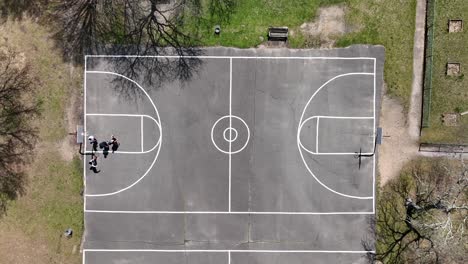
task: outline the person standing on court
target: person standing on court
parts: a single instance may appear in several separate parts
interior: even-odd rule
[[[104,158],[108,158],[107,157],[109,153],[109,146],[108,142],[104,141],[100,143],[99,144],[99,148],[104,150],[103,151]]]
[[[90,166],[91,164],[90,170],[94,172],[95,173],[99,173],[100,171],[101,170],[97,170],[97,156],[93,154],[92,153],[92,158],[89,162]]]
[[[92,146],[92,150],[96,152],[97,150],[98,142],[96,138],[92,135],[88,137],[89,142]]]
[[[112,145],[112,153],[113,153],[119,148],[120,144],[117,140],[117,138],[113,135],[111,135],[111,139],[108,144],[111,145]]]

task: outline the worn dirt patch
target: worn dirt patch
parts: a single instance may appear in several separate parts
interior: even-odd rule
[[[379,154],[378,169],[380,176],[380,185],[383,186],[387,181],[396,177],[400,172],[404,165],[418,155],[418,143],[412,140],[408,132],[408,128],[403,107],[397,100],[385,96],[383,97],[380,124],[383,130],[383,135],[382,144],[378,150]]]
[[[457,113],[445,113],[443,114],[442,115],[442,121],[443,125],[448,126],[458,126],[459,119],[460,115]]]
[[[451,76],[459,76],[460,74],[460,63],[447,63],[447,70],[446,75]]]
[[[462,32],[463,30],[463,21],[461,20],[449,20],[449,32],[451,33]]]
[[[34,241],[28,236],[18,230],[9,230],[1,227],[2,232],[1,234],[2,238],[0,241],[0,264],[9,264],[13,263],[18,264],[43,263],[50,263],[50,258],[47,253],[48,251],[46,243],[41,243]],[[10,252],[9,255],[5,253]],[[16,252],[13,254],[11,253]]]
[[[319,8],[317,17],[315,21],[302,24],[300,27],[301,32],[305,35],[306,39],[306,45],[310,47],[319,48],[317,47],[325,48],[329,48],[333,47],[335,43],[337,38],[347,33],[347,29],[345,21],[346,7],[343,5],[334,5],[336,6],[331,6]]]
[[[68,100],[68,104],[65,109],[66,112],[65,115],[67,130],[70,133],[76,132],[76,125],[83,123],[83,97],[81,92],[77,89],[71,89],[70,94]],[[71,161],[76,153],[77,151],[76,136],[70,135],[62,140],[62,141],[57,144],[57,148],[59,151],[63,159],[67,161]],[[70,78],[73,78],[73,76],[79,74],[76,68],[72,64],[68,64]]]

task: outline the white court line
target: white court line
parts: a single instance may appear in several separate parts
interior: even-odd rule
[[[339,250],[234,250],[222,249],[214,250],[192,249],[170,250],[164,249],[166,250],[160,249],[83,249],[84,252],[151,252],[174,253],[224,253],[228,252],[235,253],[333,253],[354,254],[358,254],[375,253],[375,251],[361,251]]]
[[[94,252],[229,252],[229,256],[231,252],[260,253],[331,253],[360,254],[375,253],[375,251],[366,251],[314,250],[233,250],[155,250],[145,249],[141,250],[121,249],[122,250],[114,249],[83,249],[83,264],[85,264],[86,253],[87,251]],[[191,56],[194,58],[199,58],[214,59],[219,58],[242,59],[287,59],[306,60],[310,59],[337,60],[374,60],[374,117],[375,115],[375,74],[376,70],[375,65],[376,58],[366,57],[249,57],[215,56]],[[340,212],[322,213],[310,212],[312,213],[302,212],[292,213],[286,212],[229,212],[230,214],[242,213],[257,214],[302,214],[321,215],[350,214],[354,215],[359,214],[375,214],[375,198],[373,212]],[[87,55],[85,58],[85,70],[84,111],[86,115],[86,64],[87,57],[155,57],[178,58],[178,56],[143,56],[121,55]],[[154,211],[154,213],[180,213],[184,214],[197,213],[197,212],[174,212]],[[373,196],[375,197],[375,155],[374,158],[374,172]],[[128,213],[152,213],[148,211],[128,211]],[[86,212],[112,212],[110,211],[103,211],[83,210]],[[84,159],[84,175],[86,175],[86,161]],[[86,192],[86,176],[84,178],[85,194]],[[84,199],[84,210],[86,207],[86,199]],[[218,213],[216,212],[198,212],[200,213]],[[85,130],[86,128],[86,118],[84,122]],[[125,212],[123,211],[112,211],[115,212]],[[218,212],[227,214],[227,212]],[[151,167],[154,165],[155,159]]]
[[[83,109],[84,125],[83,129],[85,135],[87,126],[86,127],[87,122],[86,121],[87,101],[87,76],[86,72],[87,70],[87,58],[85,55],[84,66],[84,74],[83,72],[84,78],[84,105]],[[86,157],[83,157],[83,193],[86,194],[87,187],[86,186],[87,166],[87,162]],[[83,211],[86,211],[86,198],[84,195],[83,200]],[[84,143],[84,150],[86,150],[86,148],[87,138],[83,139]],[[84,217],[83,220],[83,225],[86,226],[86,217]],[[85,229],[83,232],[83,238],[86,234],[86,230]],[[84,263],[85,261],[83,256],[83,258],[83,264],[86,264]]]
[[[228,264],[231,264],[231,251],[229,251],[228,254]]]
[[[315,118],[330,119],[372,119],[375,117],[369,116],[328,116],[320,115],[316,115],[311,117],[310,117],[306,119],[301,123],[305,123],[307,120]],[[302,128],[302,125],[301,126]]]
[[[230,61],[230,68],[229,79],[230,77],[229,84],[229,128],[232,128],[232,58],[228,61]],[[229,141],[229,190],[229,199],[228,197],[229,203],[229,207],[228,209],[230,213],[231,211],[231,181],[232,151],[232,142],[233,141]],[[230,129],[229,132],[230,140],[232,139],[232,129]]]
[[[323,187],[331,192],[344,197],[363,200],[366,199],[374,199],[374,196],[357,196],[345,194],[337,191],[329,187],[321,181],[319,179],[312,171],[306,161],[302,152],[302,145],[300,139],[301,129],[303,124],[304,116],[306,110],[311,102],[318,92],[319,92],[331,82],[335,80],[346,76],[361,75],[370,75],[375,77],[375,73],[359,72],[350,73],[342,74],[335,76],[327,81],[323,84],[315,91],[306,104],[302,113],[299,121],[299,125],[297,131],[297,146],[301,157],[305,166],[314,179]],[[374,87],[374,95],[375,93],[375,85]]]
[[[161,125],[158,120],[153,117],[149,115],[143,114],[122,114],[104,113],[86,113],[86,116],[104,116],[121,117],[119,116],[126,117],[145,117],[150,119],[155,122],[158,126],[162,126]]]
[[[223,116],[216,121],[212,127],[211,132],[211,139],[213,144],[216,148],[216,149],[225,154],[230,154],[228,153],[235,154],[236,154],[242,151],[248,145],[250,138],[250,130],[246,122],[241,118],[237,116],[233,115],[233,116],[226,115],[224,116]],[[226,118],[233,118],[238,120],[243,123],[243,124],[246,128],[247,132],[247,139],[243,146],[239,149],[238,150],[229,152],[222,149],[217,145],[215,140],[214,139],[214,130],[216,126],[221,120],[225,119]]]
[[[143,121],[144,123],[143,116],[141,116],[141,151],[143,154],[144,150],[144,126]],[[160,142],[159,140],[158,142]]]
[[[374,80],[373,78],[374,84],[374,96],[373,101],[374,99],[373,105],[374,127],[374,140],[376,136],[376,111],[376,58],[374,58]],[[373,156],[373,182],[372,184],[373,188],[372,192],[373,198],[373,212],[375,213],[376,210],[375,205],[376,196],[375,195],[375,188],[376,182],[375,178],[376,178],[375,172],[375,168],[376,158],[374,154]],[[374,148],[374,152],[376,151]],[[374,146],[375,148],[375,143]]]
[[[162,143],[162,128],[159,124],[159,136],[157,152],[153,161],[145,173],[138,179],[133,183],[128,186],[117,191],[107,193],[95,194],[89,194],[85,193],[85,197],[98,197],[109,196],[117,194],[127,190],[131,188],[140,182],[149,172],[155,164],[160,152]],[[87,73],[94,74],[108,74],[117,76],[125,79],[131,82],[137,86],[147,97],[154,109],[157,116],[158,124],[162,122],[158,111],[155,104],[152,99],[144,88],[139,84],[135,81],[123,75],[114,72],[100,71],[85,71],[85,77]],[[87,114],[85,111],[85,116]],[[87,129],[85,126],[85,130]],[[103,114],[98,114],[101,115]],[[86,178],[86,173],[85,176]]]
[[[165,55],[167,56],[161,55],[87,55],[84,57],[99,58],[119,58],[123,57],[132,58],[171,58],[175,59],[179,58],[208,59],[257,59],[261,60],[261,59],[284,60],[315,60],[313,59],[320,60],[375,60],[375,57],[302,57],[298,56],[286,57],[257,56],[187,56]]]
[[[364,116],[360,117],[352,116],[327,116],[319,115],[317,116],[313,116],[306,119],[300,124],[299,129],[301,131],[303,126],[309,121],[313,119],[317,119],[316,124],[316,148],[315,152],[311,150],[310,150],[303,145],[299,137],[299,143],[302,148],[309,153],[313,155],[356,155],[356,153],[354,152],[319,152],[318,150],[319,138],[319,119],[344,119],[359,120],[374,119],[374,123],[375,121],[374,117],[368,117]],[[372,152],[364,152],[360,154],[366,155],[370,155],[374,153]],[[375,134],[373,134],[373,138],[375,139]]]
[[[263,212],[241,211],[230,211],[232,212],[224,211],[124,211],[102,210],[85,210],[86,213],[97,213],[120,214],[174,214],[172,215],[186,214],[190,215],[191,214],[195,215],[198,214],[204,214],[211,215],[209,214],[230,215],[370,215],[375,213],[373,212],[277,212],[279,211],[271,212]]]
[[[320,152],[319,151],[319,146],[318,148],[319,140],[319,123],[320,117],[315,118],[317,119],[316,122],[316,153]],[[305,123],[307,120],[304,122]],[[301,127],[302,129],[302,126]]]
[[[158,147],[162,140],[161,135],[155,145],[150,149],[146,151],[143,150],[143,122],[143,118],[148,118],[155,122],[158,127],[160,127],[160,124],[156,119],[149,115],[137,114],[119,114],[97,113],[87,113],[86,116],[101,116],[122,117],[132,117],[141,118],[141,152],[137,151],[115,151],[115,153],[124,154],[145,154],[149,153],[153,151]],[[95,151],[95,153],[101,153],[104,151]],[[91,154],[93,152],[85,151],[85,153],[87,153]]]
[[[372,213],[366,212],[332,212],[331,214],[370,214]],[[310,212],[312,213],[304,212],[294,212],[288,213],[290,212],[285,212],[285,214],[328,214],[330,213],[322,213]],[[341,75],[341,76],[352,75],[374,75],[371,73],[349,73]],[[259,212],[257,213],[266,214],[281,214],[281,212]],[[117,75],[117,74],[109,72],[97,72],[90,71],[90,73],[108,73]],[[128,213],[133,213],[140,212],[138,211],[128,211]],[[327,57],[323,57],[324,60],[325,59],[335,59],[333,58]],[[330,82],[333,80],[328,80],[323,86]],[[353,59],[351,58],[335,58],[338,59]],[[234,57],[219,57],[222,58],[230,58],[232,59]],[[164,213],[169,213],[171,212],[166,212],[160,211],[158,212]],[[270,59],[275,59],[279,57],[273,57]],[[314,57],[316,59],[322,59],[323,58]],[[340,76],[335,76],[333,79],[340,77]],[[154,160],[151,166],[152,167],[153,166],[155,161]],[[182,213],[191,213],[189,212],[179,212]],[[366,58],[369,59],[374,59],[375,62],[375,58]],[[301,59],[306,59],[306,58],[301,57]],[[212,213],[210,212],[202,212],[205,213]],[[116,57],[114,56],[107,56],[110,57]],[[95,212],[99,212],[100,211],[96,210]],[[101,211],[100,212],[105,212],[105,210]],[[309,57],[308,59],[314,59]],[[365,196],[363,199],[367,199]],[[140,211],[141,212],[147,212],[145,211]],[[248,213],[253,213],[251,212],[245,212]],[[322,86],[319,90],[323,88]],[[318,182],[322,184],[319,180]],[[284,57],[287,58],[291,58],[289,57]],[[358,59],[362,59],[364,58],[360,58]],[[375,92],[375,88],[374,86],[374,90]],[[143,90],[145,93],[147,92]],[[112,195],[112,192],[111,194],[108,195]],[[135,82],[132,80],[131,80],[131,81]],[[141,179],[142,178],[138,179],[141,180]],[[158,213],[157,212],[153,212],[156,213]],[[266,58],[268,57],[263,57]],[[375,68],[374,71],[375,73]],[[375,79],[375,74],[374,77]],[[314,177],[315,179],[315,174]]]

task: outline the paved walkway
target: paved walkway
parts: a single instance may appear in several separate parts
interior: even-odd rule
[[[415,33],[414,38],[413,61],[413,75],[412,90],[410,102],[410,107],[408,115],[408,133],[412,140],[419,141],[421,126],[422,97],[423,85],[424,54],[425,38],[426,0],[417,0]]]

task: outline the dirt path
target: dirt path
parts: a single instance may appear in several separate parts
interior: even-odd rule
[[[410,137],[408,131],[409,130],[407,125],[403,107],[396,99],[392,99],[387,96],[383,96],[380,124],[383,130],[383,139],[382,144],[379,149],[379,157],[378,166],[380,177],[380,185],[382,186],[389,180],[398,176],[398,174],[404,165],[409,161],[418,155],[418,141]]]
[[[396,177],[406,162],[422,154],[419,151],[419,144],[422,102],[423,78],[424,58],[425,20],[426,4],[426,0],[418,0],[416,10],[416,21],[414,38],[413,59],[413,79],[409,110],[406,118],[402,105],[396,100],[384,96],[382,104],[381,126],[382,126],[384,135],[383,142],[379,150],[379,163],[380,185],[382,186],[389,180]]]
[[[66,122],[65,123],[68,132],[72,132],[76,131],[76,125],[83,124],[82,116],[83,110],[83,95],[80,89],[82,88],[80,84],[75,89],[71,89],[69,92],[67,105],[65,108],[65,114],[64,118]],[[76,136],[68,136],[61,141],[56,143],[56,147],[64,160],[71,161],[77,153],[77,151],[70,151],[76,149]],[[81,76],[80,68],[75,68],[72,64],[68,64],[69,70],[69,78],[72,79],[76,76]]]

